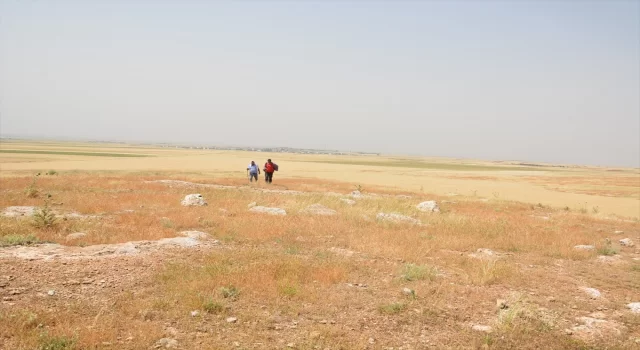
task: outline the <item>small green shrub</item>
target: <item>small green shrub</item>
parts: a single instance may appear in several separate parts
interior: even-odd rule
[[[221,293],[224,298],[228,298],[234,300],[235,300],[239,297],[240,293],[239,288],[238,290],[235,286],[229,285],[231,286],[221,288]]]
[[[32,235],[27,235],[12,234],[0,237],[0,246],[5,246],[26,245],[34,244],[39,241],[38,238]]]
[[[618,252],[618,250],[613,247],[610,242],[607,242],[606,244],[598,249],[598,253],[599,255],[610,256],[616,255]]]
[[[39,194],[39,192],[37,188],[36,187],[36,180],[38,175],[34,176],[32,181],[29,186],[25,189],[25,195],[29,198],[37,198]]]
[[[56,225],[56,217],[53,211],[49,206],[46,200],[44,206],[39,208],[33,215],[33,225],[38,228],[50,228]]]
[[[390,303],[392,304],[383,305],[379,307],[379,311],[384,314],[396,314],[402,312],[406,307],[406,305],[402,303]]]
[[[224,308],[222,304],[211,299],[207,299],[203,304],[203,310],[208,313],[213,314],[219,314],[223,312]]]
[[[402,278],[407,281],[428,280],[435,280],[437,272],[435,268],[423,265],[409,264],[405,264],[403,268],[402,274]]]
[[[298,288],[296,288],[296,286],[289,284],[282,284],[278,287],[278,291],[283,295],[288,297],[292,297],[298,294]]]
[[[39,340],[38,350],[71,350],[76,348],[75,344],[77,340],[63,336],[55,337],[57,336],[50,336],[46,334],[42,334]]]

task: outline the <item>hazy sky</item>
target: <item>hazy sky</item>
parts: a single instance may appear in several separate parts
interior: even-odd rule
[[[272,1],[90,1],[0,0],[0,134],[140,141],[197,142],[232,145],[305,147],[475,158],[640,166],[640,1],[591,0],[545,1]]]

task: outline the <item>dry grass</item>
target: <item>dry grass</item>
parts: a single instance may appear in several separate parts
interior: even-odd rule
[[[38,178],[37,192],[51,195],[52,208],[60,213],[79,212],[96,218],[58,220],[54,226],[38,228],[27,218],[0,218],[0,240],[26,245],[19,237],[65,244],[88,245],[174,237],[182,230],[201,230],[221,241],[221,247],[210,250],[165,251],[135,258],[69,262],[33,262],[0,260],[0,279],[6,274],[21,277],[10,285],[31,286],[23,294],[12,297],[14,305],[0,304],[0,348],[33,349],[52,344],[65,348],[151,348],[160,337],[176,337],[183,348],[235,348],[235,341],[243,348],[286,348],[288,343],[299,349],[410,348],[579,348],[587,345],[565,334],[563,328],[572,327],[574,318],[595,311],[600,305],[625,314],[624,305],[640,287],[640,276],[637,250],[604,243],[616,229],[635,239],[640,233],[639,223],[607,220],[596,215],[500,200],[481,202],[460,198],[454,203],[442,203],[443,197],[408,191],[411,198],[382,196],[362,199],[353,207],[324,192],[350,193],[356,185],[344,182],[283,178],[269,188],[262,183],[249,186],[245,179],[218,177],[212,179],[200,174],[172,176],[162,173],[93,173],[77,171]],[[43,206],[43,198],[24,195],[33,178],[25,175],[2,177],[0,208],[19,205]],[[107,279],[114,286],[97,290],[56,285],[57,279],[80,279],[84,275]],[[597,251],[575,251],[574,244],[590,244],[615,250],[623,256],[621,264],[603,264],[596,261]],[[631,347],[640,335],[640,322],[626,315],[627,336],[591,346]],[[239,189],[193,188],[146,182],[170,177],[179,180],[232,185]],[[420,219],[424,226],[376,222],[377,212],[394,212]],[[286,208],[288,216],[267,216],[249,212],[246,204],[256,201],[259,205]],[[339,212],[335,217],[309,216],[299,211],[316,202]],[[201,193],[210,204],[205,207],[182,207],[179,201],[188,193]],[[418,212],[414,205],[429,198],[441,201],[442,214]],[[601,289],[607,298],[599,302],[591,301],[578,289],[584,285]],[[495,298],[505,298],[518,294],[507,314],[495,310]],[[250,187],[295,190],[311,193],[295,195],[251,191]],[[480,248],[493,249],[499,257],[479,260],[468,255]],[[363,184],[364,193],[398,194],[392,189]],[[470,325],[478,323],[496,325],[491,335],[472,331]],[[87,237],[66,243],[66,234],[85,231]],[[61,295],[59,299],[42,297],[51,284]],[[401,293],[404,286],[416,291],[411,297]],[[238,318],[236,323],[225,322],[231,316]],[[167,334],[170,325],[178,335]]]

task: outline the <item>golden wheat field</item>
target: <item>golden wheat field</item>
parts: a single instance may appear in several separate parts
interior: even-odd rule
[[[640,343],[640,175],[638,170],[395,156],[361,156],[311,155],[146,147],[121,144],[3,141],[0,147],[0,349],[577,349],[639,349]],[[248,182],[245,166],[252,160],[261,164],[270,157],[280,166],[272,184]],[[190,194],[200,194],[188,205],[180,203]]]

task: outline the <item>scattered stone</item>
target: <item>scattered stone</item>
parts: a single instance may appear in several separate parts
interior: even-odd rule
[[[588,294],[590,298],[595,299],[597,299],[601,297],[601,295],[600,291],[594,288],[582,287],[583,288],[579,288],[583,291],[587,294]]]
[[[338,214],[335,210],[328,208],[320,204],[314,204],[304,209],[302,212],[306,214],[316,215],[327,216],[332,216]]]
[[[176,237],[172,238],[166,238],[156,241],[156,244],[160,246],[167,245],[181,247],[192,247],[197,246],[201,243],[197,239],[190,237]]]
[[[591,245],[577,245],[573,247],[575,248],[573,249],[580,250],[595,250],[595,246]]]
[[[172,336],[176,336],[178,334],[178,330],[176,328],[172,327],[167,327],[165,330],[166,334]]]
[[[289,348],[294,348],[295,346],[295,344],[293,343],[288,343],[287,346]]]
[[[362,198],[363,196],[361,192],[356,190],[356,191],[351,192],[350,196],[354,198]]]
[[[240,343],[236,341],[234,343],[233,341],[233,346],[238,347],[240,347]]]
[[[77,233],[72,233],[66,236],[66,241],[70,241],[79,239],[84,237],[88,234],[81,232],[75,232]]]
[[[186,196],[185,197],[181,203],[184,206],[206,206],[208,202],[206,202],[201,194],[190,194]]]
[[[252,208],[258,205],[257,204],[256,202],[252,202],[248,204],[248,208]]]
[[[374,344],[375,343],[375,339],[371,337],[368,339],[368,343],[370,344]]]
[[[627,238],[619,240],[619,243],[623,246],[629,247],[633,247],[634,246],[634,242],[629,238]]]
[[[409,296],[415,296],[415,291],[409,288],[405,287],[402,291],[404,295]]]
[[[473,330],[481,332],[490,333],[492,332],[492,328],[491,326],[483,325],[473,325],[472,327],[472,331]]]
[[[330,252],[346,257],[352,257],[355,253],[356,252],[347,249],[335,247],[332,247],[328,249]]]
[[[318,331],[312,331],[310,334],[310,338],[312,339],[316,339],[320,337],[321,335],[322,334]]]
[[[620,262],[623,260],[622,259],[620,255],[606,256],[602,255],[597,257],[597,261],[601,263],[615,264]]]
[[[205,240],[209,238],[209,234],[204,232],[198,231],[183,231],[179,233],[183,236],[198,240]]]
[[[50,296],[54,296],[56,294],[55,290],[50,290],[46,293]]]
[[[9,217],[32,216],[36,212],[37,208],[33,206],[12,206],[5,208],[3,212],[2,213],[3,216]]]
[[[228,317],[227,319],[226,317],[226,322],[229,323],[235,323],[237,322],[237,318],[235,317]]]
[[[174,339],[170,338],[163,338],[159,340],[158,340],[156,344],[156,347],[159,348],[177,348],[178,346],[178,341]]]
[[[339,199],[344,203],[348,205],[355,205],[357,202],[355,200],[344,198]]]
[[[276,215],[285,216],[287,212],[283,209],[279,208],[275,208],[260,206],[255,206],[250,208],[250,211],[256,213],[263,213],[272,215]]]
[[[496,302],[496,307],[500,310],[504,309],[508,309],[509,307],[507,300],[503,299],[497,299]]]
[[[550,220],[550,217],[548,216],[531,215],[530,215],[530,217],[536,218],[542,220],[546,221]]]
[[[499,255],[495,252],[489,249],[485,248],[478,248],[475,253],[472,253],[467,256],[478,259],[494,259],[499,258]]]
[[[191,317],[197,317],[199,315],[199,311],[197,310],[192,311],[190,313]]]
[[[598,338],[612,338],[620,336],[625,328],[624,326],[614,321],[610,321],[591,317],[580,317],[576,319],[581,325],[572,328],[573,336],[586,341],[593,341]]]
[[[383,213],[381,212],[377,214],[376,219],[383,221],[387,221],[397,223],[406,223],[410,224],[419,225],[421,224],[421,221],[408,216],[403,215],[395,213]]]
[[[424,212],[432,212],[439,213],[440,211],[439,207],[436,201],[425,201],[417,205],[417,209]]]
[[[622,234],[625,232],[623,231],[616,230],[615,232],[614,230],[614,234]]]
[[[628,304],[627,303],[627,308],[629,308],[630,309],[632,313],[636,314],[640,314],[640,302],[633,302]]]

